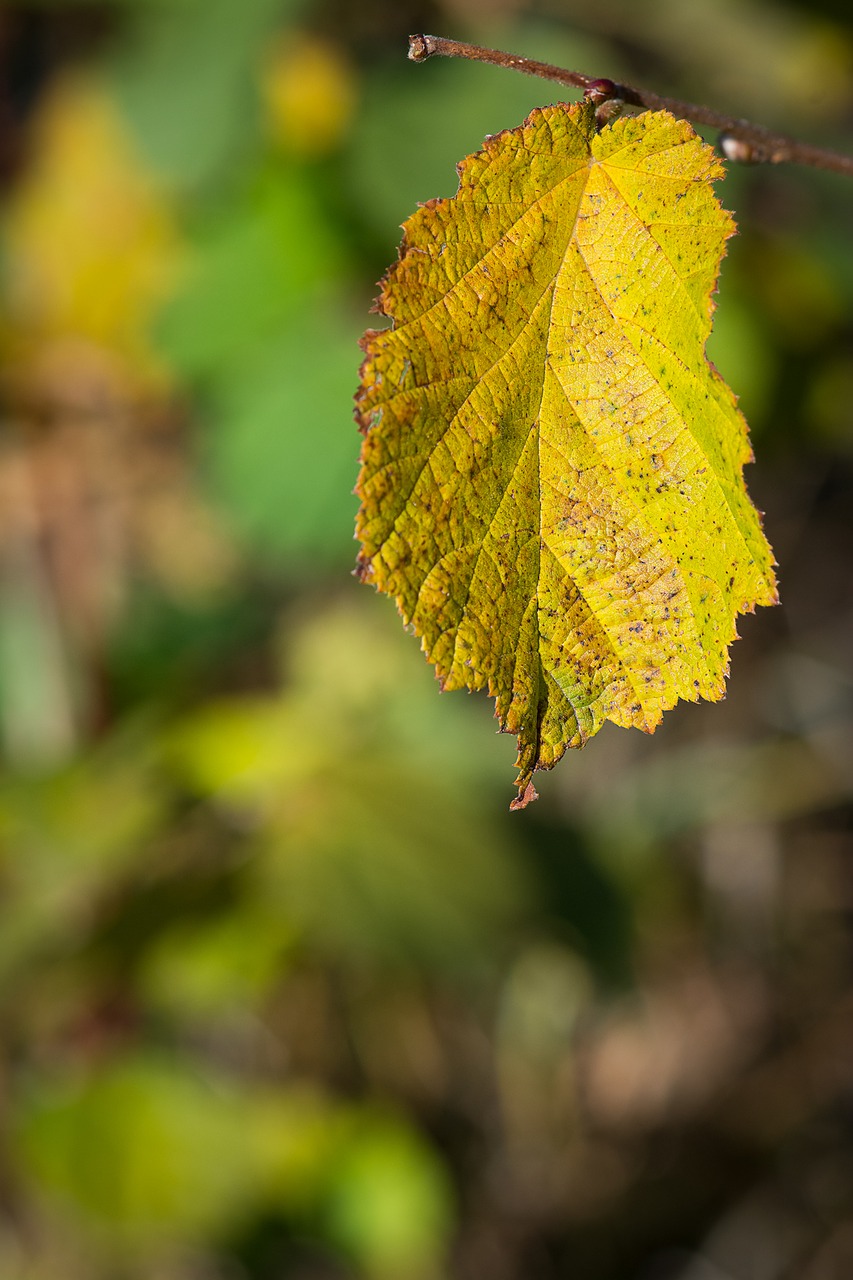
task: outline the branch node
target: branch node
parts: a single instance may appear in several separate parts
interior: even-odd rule
[[[598,78],[588,81],[583,94],[598,106],[617,97],[618,93],[617,86],[612,80],[605,78]]]
[[[733,134],[727,131],[719,134],[718,144],[725,158],[732,162],[743,164],[756,163],[755,149],[749,143]]]

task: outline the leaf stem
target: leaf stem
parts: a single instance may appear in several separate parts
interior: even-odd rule
[[[853,157],[802,143],[740,118],[731,117],[704,106],[662,96],[646,90],[582,74],[528,58],[436,36],[420,34],[409,37],[409,59],[419,62],[436,55],[459,57],[508,68],[583,90],[600,102],[615,100],[643,109],[667,110],[676,116],[720,131],[720,146],[727,159],[742,163],[801,164],[853,177]]]

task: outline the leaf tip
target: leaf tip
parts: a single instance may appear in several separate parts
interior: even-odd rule
[[[522,810],[528,806],[531,802],[536,801],[539,797],[531,778],[522,789],[520,787],[518,795],[512,801],[509,807],[511,812]]]

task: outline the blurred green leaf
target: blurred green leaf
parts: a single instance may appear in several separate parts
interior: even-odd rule
[[[220,1233],[253,1192],[251,1154],[245,1141],[245,1099],[220,1083],[214,1085],[180,1062],[143,1057],[116,1063],[81,1081],[34,1089],[21,1111],[18,1128],[20,1147],[29,1170],[43,1188],[86,1214],[92,1224],[116,1238],[128,1235],[139,1244],[177,1233],[191,1238]]]
[[[150,0],[143,4],[128,4],[132,27],[118,52],[113,68],[116,91],[128,119],[153,164],[174,183],[188,189],[221,173],[224,166],[245,163],[247,142],[257,138],[259,111],[257,80],[262,51],[277,26],[298,13],[305,0],[242,0],[237,6],[230,0]]]
[[[30,1177],[61,1206],[78,1210],[109,1246],[150,1254],[166,1240],[224,1239],[247,1213],[277,1209],[308,1230],[320,1231],[357,1259],[367,1276],[432,1276],[446,1245],[452,1218],[451,1193],[438,1160],[404,1122],[363,1107],[339,1105],[305,1089],[248,1092],[219,1077],[205,1077],[182,1059],[149,1055],[119,1059],[82,1079],[32,1087],[20,1106],[15,1139]]]
[[[492,784],[482,793],[475,780],[488,778],[482,751],[476,761],[467,759],[467,735],[460,734],[456,755],[460,775],[468,773],[473,786],[461,791],[454,776],[454,756],[430,736],[418,751],[416,741],[425,691],[398,673],[410,646],[384,628],[371,609],[343,604],[311,619],[294,635],[291,651],[291,682],[281,699],[240,699],[214,703],[173,730],[166,745],[167,756],[196,788],[249,823],[257,855],[246,874],[260,900],[273,904],[324,951],[374,963],[377,959],[453,972],[492,963],[498,938],[524,911],[528,889],[509,837],[488,810]],[[463,729],[468,708],[461,704],[453,717]]]
[[[341,1244],[363,1267],[366,1274],[379,1280],[398,1280],[402,1275],[412,1280],[442,1275],[441,1259],[452,1223],[451,1199],[446,1177],[439,1163],[409,1131],[388,1122],[384,1125],[363,1126],[335,1166],[324,1216],[331,1238]]]
[[[185,921],[166,929],[147,951],[143,961],[140,982],[147,1001],[154,1007],[188,1019],[201,1015],[220,1017],[234,1010],[245,1011],[286,974],[288,957],[295,939],[295,932],[284,913],[251,899],[247,902],[237,901],[229,911],[195,924]]]
[[[359,442],[351,415],[354,359],[358,356],[356,324],[349,320],[346,309],[329,301],[304,304],[301,314],[282,326],[273,339],[257,347],[228,381],[221,381],[211,403],[212,422],[207,454],[212,492],[226,510],[239,537],[262,558],[286,564],[297,576],[313,575],[320,566],[346,567],[354,559],[353,526],[356,503],[353,493]]]
[[[160,314],[157,329],[158,346],[175,373],[185,379],[244,380],[247,375],[233,366],[257,343],[276,333],[284,322],[293,322],[307,302],[311,306],[317,287],[342,275],[348,263],[341,243],[303,169],[284,164],[262,171],[235,199],[208,212],[189,228],[192,242],[191,260],[181,287]]]
[[[57,946],[70,950],[89,926],[96,899],[131,868],[160,827],[168,811],[168,798],[148,771],[147,753],[137,744],[119,744],[78,760],[66,769],[40,777],[8,777],[0,786],[0,860],[9,898],[0,930],[0,971],[20,962],[36,949]]]

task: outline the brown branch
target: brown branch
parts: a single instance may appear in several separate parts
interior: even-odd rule
[[[412,35],[409,42],[409,59],[420,62],[436,55],[461,57],[504,67],[580,89],[599,103],[615,101],[643,109],[667,110],[676,116],[719,130],[721,150],[729,160],[744,163],[797,163],[853,177],[853,158],[821,148],[802,143],[742,119],[731,117],[704,106],[666,97],[609,80],[588,76],[531,59],[431,35]]]

